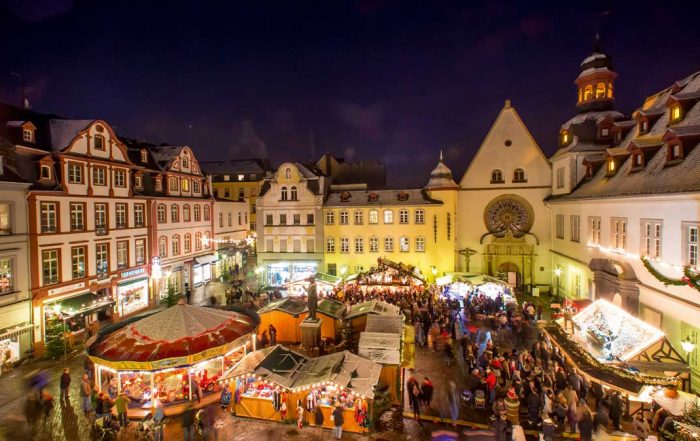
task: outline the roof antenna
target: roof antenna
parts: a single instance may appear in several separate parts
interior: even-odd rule
[[[27,93],[31,91],[31,88],[26,87],[25,78],[23,74],[15,72],[11,72],[10,74],[20,78],[21,85],[20,92],[20,96],[21,100],[20,105],[25,109],[30,109],[31,107],[28,97]]]

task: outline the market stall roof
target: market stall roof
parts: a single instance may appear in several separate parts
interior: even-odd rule
[[[362,332],[358,344],[358,354],[375,362],[383,364],[399,365],[401,362],[401,334],[373,332]]]
[[[392,315],[397,316],[401,314],[400,308],[385,302],[376,300],[372,300],[370,301],[364,302],[353,305],[346,316],[346,319],[352,319],[367,314]]]
[[[695,395],[681,391],[674,390],[674,389],[659,388],[649,395],[652,399],[674,416],[682,416],[686,410],[689,410],[700,405],[700,398]]]
[[[629,360],[664,337],[664,333],[643,321],[633,316],[622,309],[607,301],[601,299],[596,301],[581,311],[572,318],[573,322],[584,332],[592,330],[596,333],[610,335],[610,352],[614,357],[624,361]]]
[[[294,384],[295,388],[303,387],[326,381],[332,381],[338,385],[349,389],[369,398],[374,398],[374,387],[379,382],[382,366],[379,364],[360,356],[353,354],[348,351],[340,352],[312,359],[304,371]]]
[[[116,331],[99,337],[88,349],[89,355],[103,361],[122,362],[150,363],[161,360],[171,359],[165,367],[190,364],[192,357],[205,351],[210,352],[216,349],[211,355],[221,355],[232,344],[249,335],[258,326],[258,318],[253,315],[204,307],[188,305],[181,301],[178,305],[129,324]]]
[[[473,273],[452,273],[437,279],[438,285],[446,285],[452,283],[463,283],[476,286],[488,283],[492,283],[505,286],[509,286],[506,282],[488,275]]]
[[[337,319],[342,319],[346,311],[346,307],[344,303],[329,299],[322,299],[318,305],[318,312],[322,313],[328,316],[333,317]]]
[[[371,268],[367,271],[352,275],[346,278],[346,282],[350,282],[364,285],[385,285],[388,283],[380,282],[373,282],[372,277],[382,273],[396,275],[405,278],[404,280],[412,279],[419,284],[425,284],[425,280],[415,266],[406,264],[399,262],[394,262],[385,258],[379,258],[377,266]]]
[[[342,279],[339,277],[324,273],[320,272],[316,272],[314,275],[315,281],[318,283],[332,285],[334,286],[339,283]],[[284,286],[288,286],[293,284],[304,283],[308,282],[307,278],[302,278],[287,282]]]
[[[273,311],[281,311],[293,315],[297,315],[308,311],[307,302],[291,297],[286,297],[282,299],[272,302],[258,310],[257,313],[262,314]]]
[[[273,383],[286,388],[291,388],[309,362],[308,358],[301,354],[291,350],[281,345],[274,346],[255,351],[247,355],[225,378],[229,378],[253,374]]]
[[[383,333],[399,335],[399,336],[403,333],[404,321],[403,316],[389,315],[372,315],[368,316],[365,328],[365,332]]]

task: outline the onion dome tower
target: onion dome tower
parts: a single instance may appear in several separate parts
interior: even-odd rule
[[[596,34],[593,49],[593,53],[583,60],[580,65],[581,71],[575,81],[578,91],[578,95],[577,106],[579,113],[591,111],[602,111],[614,109],[614,94],[613,84],[617,74],[613,69],[613,65],[612,58],[601,50],[600,36]]]
[[[444,163],[442,150],[441,150],[438,164],[431,173],[429,182],[424,188],[427,190],[453,189],[460,188],[454,181],[451,171]]]

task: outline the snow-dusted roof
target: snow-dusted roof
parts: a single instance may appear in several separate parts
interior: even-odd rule
[[[96,120],[66,120],[52,119],[50,122],[50,134],[52,149],[55,151],[60,151],[68,147],[75,138],[79,132],[85,129]]]
[[[358,354],[378,363],[397,365],[401,363],[401,336],[396,334],[368,332],[362,332],[358,344]]]

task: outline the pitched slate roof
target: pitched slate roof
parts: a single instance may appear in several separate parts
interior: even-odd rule
[[[200,165],[203,171],[207,174],[224,174],[247,173],[261,173],[272,170],[268,160],[258,159],[254,158],[252,159],[234,159],[225,161],[209,162],[200,162]]]
[[[394,205],[401,206],[417,205],[436,204],[442,204],[442,202],[431,198],[428,195],[423,189],[400,189],[398,190],[362,190],[334,191],[329,194],[324,206],[340,207],[351,206],[369,206],[373,205],[382,206]],[[341,195],[348,194],[350,198],[345,202],[341,201]],[[376,201],[370,203],[370,195],[377,195]],[[401,193],[405,200],[398,200]]]
[[[79,120],[57,119],[51,119],[49,123],[51,146],[54,151],[60,151],[68,147],[78,133],[86,128],[96,120],[83,119]]]

